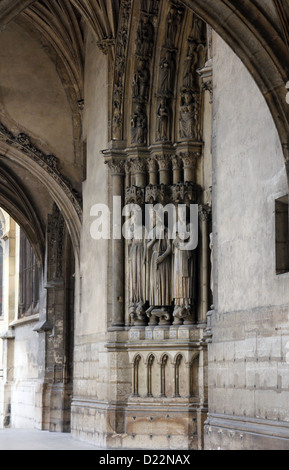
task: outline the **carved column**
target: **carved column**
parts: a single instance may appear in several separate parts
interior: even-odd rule
[[[197,163],[200,156],[200,152],[181,152],[179,155],[183,162],[184,168],[184,182],[192,182],[192,183],[196,182],[196,173]]]
[[[170,155],[168,154],[161,154],[156,156],[159,166],[159,180],[160,184],[169,185],[171,181],[171,170],[170,163],[171,165],[170,159]]]
[[[173,183],[174,185],[178,184],[182,182],[182,160],[178,157],[180,156],[176,155],[172,157],[173,176]]]
[[[211,215],[211,208],[207,205],[202,205],[199,210],[201,238],[202,247],[201,266],[201,313],[199,319],[199,323],[206,323],[208,310],[209,310],[209,252],[209,232],[208,227]]]
[[[162,398],[166,397],[166,377],[165,372],[166,366],[168,359],[168,355],[164,356],[161,363],[160,364],[160,398]]]
[[[156,160],[155,157],[151,157],[148,161],[149,173],[149,184],[154,186],[158,184],[158,165]]]
[[[146,186],[147,172],[147,166],[146,162],[143,158],[137,157],[139,158],[133,159],[131,161],[132,172],[134,175],[135,186],[142,188]]]
[[[122,328],[124,325],[124,247],[123,238],[117,239],[113,236],[112,245],[112,320],[111,328]],[[114,197],[120,197],[123,205],[124,190],[125,168],[126,159],[117,158],[114,154],[113,158],[109,159],[105,162],[108,166],[111,172],[112,178],[112,191]],[[120,225],[121,221],[119,221]]]

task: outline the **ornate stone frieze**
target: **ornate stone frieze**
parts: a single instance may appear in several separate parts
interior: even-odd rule
[[[145,188],[145,202],[149,204],[158,204],[156,203],[166,204],[169,200],[169,189],[166,185],[160,184],[162,185],[150,185]]]
[[[120,10],[120,20],[118,33],[116,43],[116,52],[114,76],[113,97],[113,103],[112,110],[113,108],[112,123],[112,140],[121,140],[123,131],[123,105],[124,93],[125,71],[127,57],[129,33],[129,25],[131,16],[132,2],[131,0],[122,0]]]
[[[155,39],[155,34],[154,17],[158,15],[159,5],[159,1],[142,1],[141,6],[141,10],[139,23],[137,31],[135,57],[135,63],[132,84],[132,106],[131,129],[131,145],[146,145],[148,133],[148,114],[147,107],[150,95],[151,77],[150,69]]]
[[[145,201],[145,190],[144,188],[140,188],[136,186],[131,186],[133,187],[126,188],[125,197],[125,203],[128,204],[137,204],[141,206],[144,205]]]
[[[181,95],[179,126],[179,138],[182,140],[202,141],[202,135],[201,121],[202,117],[202,107],[200,79],[198,69],[204,65],[204,54],[206,46],[206,25],[194,14],[192,27],[190,35],[188,39],[187,51],[184,63],[183,74],[183,79],[182,86],[180,91]]]
[[[186,182],[188,183],[180,183],[173,186],[172,187],[172,198],[174,203],[179,204],[183,204],[187,202],[189,202],[192,204],[196,203],[198,199],[198,189],[196,184]]]

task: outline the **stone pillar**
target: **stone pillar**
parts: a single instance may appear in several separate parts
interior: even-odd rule
[[[152,156],[148,161],[149,173],[149,184],[154,186],[158,185],[158,165],[156,160],[155,157]]]
[[[147,176],[147,164],[145,159],[139,157],[131,160],[131,163],[132,171],[135,177],[135,186],[142,188],[146,186]]]
[[[184,168],[184,181],[185,183],[190,182],[195,183],[196,181],[196,174],[197,162],[200,155],[198,152],[188,152],[184,153],[180,153],[180,156],[183,162]]]
[[[206,323],[207,319],[207,315],[209,308],[209,287],[210,283],[209,256],[209,233],[208,226],[211,215],[211,209],[208,205],[200,206],[199,212],[200,222],[201,242],[202,246],[201,247],[202,251],[201,260],[201,314],[199,318],[199,323]]]
[[[179,157],[183,163],[184,170],[184,174],[183,183],[197,183],[197,174],[196,170],[197,170],[198,161],[202,154],[202,143],[200,142],[193,143],[193,142],[188,141],[176,144],[176,153]]]
[[[124,325],[124,245],[122,235],[120,239],[115,239],[113,236],[112,245],[112,297],[112,321],[111,328],[122,328]],[[117,157],[106,160],[106,163],[111,171],[112,179],[112,191],[114,197],[121,197],[123,206],[125,170],[125,160]]]
[[[170,155],[168,154],[161,154],[156,156],[159,166],[159,183],[162,184],[166,185],[170,185],[171,181],[171,162]]]

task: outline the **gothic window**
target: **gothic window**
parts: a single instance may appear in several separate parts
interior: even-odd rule
[[[33,249],[22,229],[20,231],[20,255],[19,278],[19,318],[21,318],[38,313],[39,309],[39,270]]]
[[[277,275],[283,274],[289,272],[289,203],[288,196],[285,196],[275,201],[275,232],[276,254],[276,271]]]

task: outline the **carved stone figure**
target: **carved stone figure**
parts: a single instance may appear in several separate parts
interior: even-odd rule
[[[198,81],[199,79],[196,70],[198,66],[199,56],[198,57],[197,44],[193,42],[189,44],[187,54],[185,61],[184,70],[184,74],[183,87],[187,89],[193,90],[197,90],[199,87]]]
[[[178,233],[173,243],[173,252],[174,256],[173,269],[173,297],[175,301],[175,307],[184,307],[188,308],[192,307],[194,302],[193,281],[193,272],[194,268],[193,263],[193,252],[191,251],[180,249],[185,242],[181,239]]]
[[[136,51],[137,54],[144,57],[151,57],[153,48],[154,40],[154,27],[149,16],[143,16],[141,20],[140,25],[137,32]]]
[[[201,140],[201,135],[200,112],[200,104],[198,100],[198,95],[194,94],[194,95],[190,92],[185,92],[182,98],[182,103],[180,113],[180,139],[190,139]]]
[[[145,274],[144,251],[144,239],[139,239],[134,238],[128,241],[129,253],[129,297],[130,309],[133,308],[135,312],[137,308],[141,303],[144,304],[145,302]],[[131,228],[132,232],[134,229],[134,225]]]
[[[178,41],[178,37],[181,23],[183,15],[183,11],[182,7],[178,6],[176,6],[172,4],[169,11],[167,18],[167,22],[166,35],[165,44],[167,48],[173,48],[177,47]]]
[[[149,96],[150,73],[145,60],[141,59],[138,66],[137,71],[134,76],[133,81],[133,98],[138,100],[141,101],[147,101]]]
[[[132,144],[145,144],[147,140],[147,118],[146,113],[143,106],[140,104],[138,104],[135,111],[131,121],[131,134]]]
[[[167,100],[166,98],[162,98],[159,105],[157,112],[157,141],[168,141],[170,137],[169,127],[170,125],[170,117],[169,108],[167,104]]]
[[[192,138],[194,134],[194,121],[195,117],[194,108],[194,102],[191,93],[187,92],[188,93],[185,93],[182,99],[183,102],[181,107],[180,116],[180,137],[181,139],[186,138]]]
[[[168,230],[165,228],[161,228],[155,227],[150,235],[151,240],[147,244],[147,256],[149,260],[149,293],[149,303],[151,307],[163,307],[170,306],[172,302],[171,289],[171,258],[172,248],[171,241],[168,237]]]
[[[192,31],[191,35],[198,44],[202,44],[205,43],[206,39],[206,26],[204,22],[198,17],[195,14],[194,17]]]
[[[168,96],[172,94],[173,93],[174,75],[174,71],[173,69],[174,65],[174,61],[172,53],[170,51],[166,51],[160,63],[160,69],[161,67],[160,76],[160,81],[159,94],[162,96]]]

